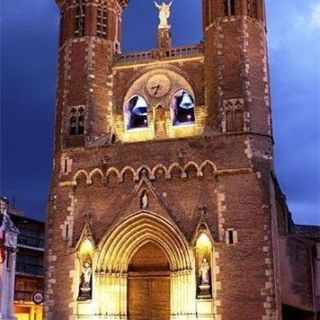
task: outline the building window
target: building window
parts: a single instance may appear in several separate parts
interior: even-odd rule
[[[237,244],[237,233],[234,229],[230,228],[226,230],[226,244],[231,245],[235,244],[236,242]]]
[[[17,277],[15,283],[15,292],[14,294],[15,300],[19,300],[32,301],[32,297],[34,292],[37,290],[43,290],[43,280],[41,279],[21,278]]]
[[[185,90],[180,90],[172,97],[170,108],[172,116],[173,125],[179,125],[194,124],[195,120],[195,116],[194,112],[195,104],[194,99],[190,93]]]
[[[226,131],[229,132],[239,131],[243,131],[244,124],[243,117],[243,112],[240,110],[231,110],[226,112]]]
[[[19,273],[33,275],[41,276],[44,274],[43,263],[43,255],[36,255],[24,253],[20,253],[17,255],[16,272]]]
[[[138,95],[135,95],[127,102],[125,110],[126,116],[127,129],[130,130],[130,129],[143,128],[148,127],[148,108],[146,100],[142,97]]]
[[[235,15],[235,0],[224,0],[224,15],[227,16],[231,16]]]
[[[83,135],[85,126],[84,123],[84,109],[81,105],[80,107],[73,107],[70,112],[69,119],[69,134],[72,135]]]
[[[252,18],[257,19],[257,1],[255,0],[248,0],[247,3],[247,8],[248,16]]]
[[[225,115],[225,124],[224,131],[228,132],[243,131],[244,131],[244,115],[243,111],[244,101],[242,98],[234,98],[232,99],[226,99],[223,103]]]
[[[75,12],[75,35],[78,37],[83,37],[85,34],[85,10],[86,8],[84,3],[83,0],[78,0],[76,5]]]
[[[101,38],[107,38],[107,29],[108,15],[108,11],[106,6],[99,6],[97,9],[97,36]]]

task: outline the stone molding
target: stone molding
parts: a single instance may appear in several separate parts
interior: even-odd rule
[[[113,166],[108,168],[105,172],[99,168],[95,168],[89,171],[85,169],[81,169],[76,172],[71,180],[67,181],[61,181],[59,185],[62,187],[73,185],[77,185],[78,183],[77,179],[82,176],[86,178],[86,184],[91,185],[93,182],[92,178],[96,175],[99,176],[102,180],[107,181],[112,174],[116,175],[118,183],[124,182],[124,177],[126,173],[131,173],[133,181],[138,182],[143,171],[147,174],[149,180],[156,180],[156,172],[160,170],[164,173],[164,177],[168,180],[172,179],[172,174],[174,170],[180,171],[180,179],[188,179],[188,170],[191,168],[195,169],[197,177],[201,178],[205,176],[204,170],[207,166],[212,172],[212,175],[232,174],[241,173],[249,173],[253,172],[253,169],[248,167],[244,168],[218,170],[213,162],[209,160],[206,160],[199,165],[193,161],[189,161],[184,165],[182,165],[177,162],[172,163],[170,166],[166,166],[160,163],[156,165],[152,168],[146,165],[142,165],[136,169],[130,166],[126,166],[122,169],[119,169]]]

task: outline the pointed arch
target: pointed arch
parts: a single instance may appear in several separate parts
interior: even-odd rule
[[[106,173],[106,179],[107,179],[113,174],[115,174],[119,183],[120,179],[121,181],[121,176],[118,169],[117,169],[113,167],[112,167],[108,169]]]
[[[89,176],[87,172],[88,171],[86,171],[82,169],[78,171],[77,171],[72,180],[76,186],[77,184],[77,179],[81,177],[83,175],[84,175],[86,179],[86,183],[89,184],[90,182]]]
[[[92,179],[94,175],[100,176],[102,180],[104,178],[104,174],[103,174],[102,170],[98,169],[100,168],[96,168],[94,169],[89,173],[88,180],[91,185],[93,183]]]
[[[141,170],[146,170],[148,173],[149,178],[151,178],[152,174],[152,171],[149,166],[143,165],[139,167],[136,171],[136,173],[135,180],[139,180],[140,176],[140,173],[143,171]]]
[[[189,168],[193,166],[193,168],[194,166],[197,172],[197,176],[200,177],[202,176],[202,173],[197,163],[193,162],[194,161],[189,161],[184,167],[184,171],[187,172]]]
[[[121,181],[124,181],[125,174],[128,172],[131,172],[133,177],[133,180],[136,180],[136,173],[134,169],[130,166],[127,166],[123,168],[120,173],[120,177]]]
[[[204,161],[200,166],[200,170],[202,174],[203,177],[204,173],[204,170],[206,166],[208,166],[212,168],[213,172],[216,172],[217,171],[217,167],[216,166],[212,161],[208,160]]]
[[[157,170],[161,169],[163,170],[165,174],[165,178],[168,179],[170,178],[170,176],[167,168],[162,164],[160,164],[156,165],[152,170],[151,177],[153,179],[155,179],[155,177]]]
[[[144,244],[148,242],[152,242],[158,245],[165,253],[168,258],[171,271],[190,270],[192,265],[187,241],[177,227],[163,218],[149,212],[144,211],[131,216],[113,229],[110,234],[106,234],[99,244],[100,250],[100,254],[98,260],[97,269],[109,272],[126,272],[131,258],[138,249]]]
[[[178,169],[181,173],[181,178],[185,178],[186,177],[186,173],[184,169],[179,163],[176,162],[171,165],[170,166],[168,170],[168,174],[171,179],[172,177],[172,173],[174,169]]]

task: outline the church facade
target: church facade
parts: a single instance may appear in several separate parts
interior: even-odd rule
[[[295,261],[291,261],[288,252],[292,222],[274,173],[270,93],[264,0],[203,0],[203,42],[191,46],[172,47],[169,20],[171,4],[156,4],[159,11],[158,47],[150,51],[122,54],[120,36],[123,11],[128,3],[124,0],[56,0],[60,10],[60,30],[56,114],[54,164],[47,218],[45,316],[46,320],[91,319],[126,320],[250,320],[293,319],[284,315],[284,305],[298,309],[302,319],[315,319],[317,301],[314,278],[308,276],[314,273],[314,255],[307,255],[319,239],[315,235],[301,250],[305,269],[296,280]]]

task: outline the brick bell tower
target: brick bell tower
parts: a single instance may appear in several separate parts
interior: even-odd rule
[[[111,84],[113,57],[120,49],[120,31],[122,6],[126,3],[119,1],[108,1],[108,5],[103,1],[74,1],[62,0],[57,2],[60,9],[59,61],[58,78],[56,134],[56,147],[58,151],[65,147],[78,147],[86,144],[110,133],[110,106],[112,99],[112,88]]]
[[[127,3],[119,0],[57,0],[60,10],[60,33],[54,164],[48,208],[46,247],[46,270],[45,319],[172,320],[262,320],[281,319],[277,226],[273,161],[273,144],[271,120],[264,0],[203,0],[203,42],[191,46],[175,47],[171,43],[171,28],[167,22],[175,3],[156,4],[155,12],[159,12],[160,23],[157,32],[158,47],[149,51],[122,54],[120,49],[121,17]]]

